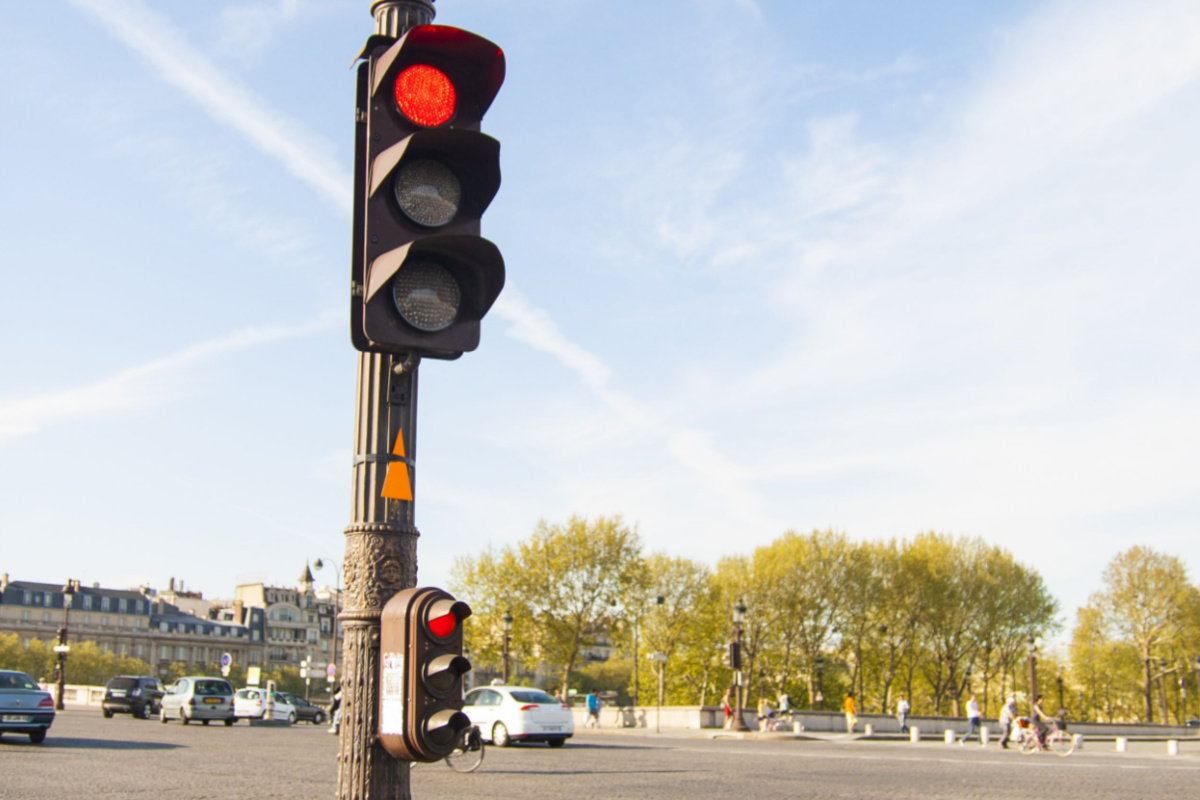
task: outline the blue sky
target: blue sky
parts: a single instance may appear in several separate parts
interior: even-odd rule
[[[1200,564],[1200,337],[1197,324],[1200,169],[1200,8],[1191,2],[927,3],[680,0],[619,5],[595,0],[440,0],[437,22],[477,31],[505,48],[509,76],[483,126],[502,143],[504,182],[483,226],[505,255],[509,284],[484,324],[481,348],[453,363],[425,362],[421,374],[418,501],[420,582],[442,584],[454,557],[521,539],[543,518],[619,513],[638,526],[649,548],[709,561],[768,542],[787,529],[836,528],[860,539],[906,537],[925,530],[985,537],[1041,570],[1068,611],[1087,598],[1113,554],[1141,542]],[[49,0],[0,8],[0,219],[0,568],[18,578],[164,586],[171,575],[218,597],[242,580],[294,581],[307,557],[340,560],[349,513],[355,355],[347,334],[353,72],[347,66],[372,28],[368,0],[173,3],[162,0]]]

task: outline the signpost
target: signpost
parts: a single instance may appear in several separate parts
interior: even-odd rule
[[[232,666],[232,656],[228,653],[223,653],[220,658],[221,672],[223,677],[228,677]]]
[[[258,686],[260,682],[261,668],[257,666],[252,666],[247,669],[246,681],[248,686]]]

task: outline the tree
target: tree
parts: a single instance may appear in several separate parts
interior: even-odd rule
[[[619,516],[588,519],[574,515],[562,526],[541,521],[530,538],[498,553],[490,551],[479,559],[457,559],[451,574],[456,594],[484,611],[483,625],[473,625],[467,642],[474,653],[477,631],[487,632],[487,622],[506,607],[514,614],[514,635],[520,618],[527,649],[560,671],[562,688],[570,687],[571,677],[585,650],[615,628],[615,622],[623,616],[623,602],[644,581],[640,539],[635,528],[628,527]]]
[[[1143,720],[1153,722],[1152,683],[1152,660],[1158,650],[1183,631],[1185,616],[1194,589],[1190,585],[1181,560],[1139,545],[1115,556],[1103,574],[1103,589],[1095,594],[1090,601],[1101,613],[1116,633],[1136,646],[1143,663]]]

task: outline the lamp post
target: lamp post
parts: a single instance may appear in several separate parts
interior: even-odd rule
[[[341,606],[341,569],[336,561],[328,560],[328,564],[335,569],[336,579],[335,602],[333,625],[333,660],[335,677],[338,673],[338,617]],[[312,566],[319,571],[325,566],[327,561],[317,557]],[[332,691],[332,683],[327,687]]]
[[[1200,701],[1200,655],[1196,655],[1194,658],[1194,669],[1196,674],[1198,694],[1198,701]]]
[[[1058,695],[1059,716],[1065,716],[1064,709],[1064,679],[1061,670],[1056,679]]]
[[[734,633],[735,648],[738,655],[738,663],[733,664],[734,672],[735,713],[731,729],[737,731],[748,731],[743,716],[743,700],[741,688],[742,681],[741,662],[741,646],[742,626],[745,619],[746,607],[743,601],[740,597],[733,611]]]
[[[1030,679],[1030,695],[1029,699],[1030,707],[1030,717],[1037,717],[1033,710],[1036,702],[1037,694],[1036,651],[1036,638],[1031,634],[1028,639],[1028,652]]]
[[[823,710],[823,704],[824,700],[823,693],[823,680],[824,662],[823,655],[818,653],[815,660],[817,681],[815,694],[813,698],[813,708],[817,710]]]
[[[506,610],[502,618],[503,636],[502,661],[502,679],[504,684],[508,685],[510,672],[509,663],[509,643],[514,619],[510,611]]]
[[[640,626],[641,615],[639,611],[639,615],[635,617],[633,631],[633,695],[632,699],[634,708],[639,707],[639,648]],[[656,605],[660,607],[665,604],[665,597],[661,595],[657,595],[655,601]]]
[[[65,676],[65,663],[69,652],[68,637],[69,612],[75,593],[79,587],[79,582],[75,580],[68,580],[62,589],[64,614],[62,627],[58,633],[58,644],[53,648],[58,657],[56,664],[56,674],[57,696],[55,703],[56,710],[60,711],[64,710]]]

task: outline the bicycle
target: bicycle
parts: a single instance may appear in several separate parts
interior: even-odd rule
[[[1019,718],[1018,723],[1018,728],[1021,733],[1020,750],[1025,755],[1048,750],[1061,757],[1069,756],[1075,748],[1075,743],[1073,737],[1063,729],[1053,720],[1047,723],[1048,729],[1044,738],[1040,737],[1036,728],[1027,718]]]

